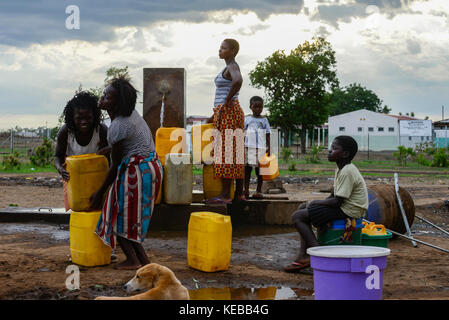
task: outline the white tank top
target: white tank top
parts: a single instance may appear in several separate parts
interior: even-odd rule
[[[99,127],[97,127],[94,131],[91,139],[88,145],[84,146],[79,145],[74,134],[73,133],[69,131],[68,134],[67,148],[66,152],[66,156],[79,155],[84,154],[95,153],[99,150],[100,140],[99,131]]]

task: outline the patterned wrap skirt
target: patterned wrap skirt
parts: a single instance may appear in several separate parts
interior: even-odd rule
[[[234,99],[229,106],[218,105],[214,110],[213,124],[214,129],[218,129],[214,137],[213,162],[215,178],[224,179],[244,179],[245,158],[244,143],[244,113],[237,99]]]
[[[119,166],[117,176],[113,184],[110,188],[103,206],[101,215],[98,223],[95,232],[103,242],[113,248],[116,246],[116,237],[119,236],[139,243],[143,242],[148,229],[154,206],[155,201],[161,189],[163,177],[163,168],[156,152],[152,152],[148,157],[134,156],[124,159]]]

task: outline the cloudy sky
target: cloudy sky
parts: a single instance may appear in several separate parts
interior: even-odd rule
[[[110,66],[121,67],[128,66],[135,85],[142,92],[142,69],[154,67],[185,67],[187,78],[187,115],[210,115],[214,96],[213,79],[224,66],[224,61],[218,58],[218,48],[223,38],[236,38],[240,43],[241,48],[237,59],[245,80],[239,98],[245,113],[249,113],[248,100],[254,94],[263,95],[264,91],[249,86],[248,73],[261,61],[278,49],[290,50],[316,35],[325,36],[336,52],[338,76],[342,87],[356,82],[375,92],[395,113],[415,112],[415,116],[441,120],[442,104],[447,109],[445,118],[449,116],[449,0],[443,0],[180,0],[79,1],[70,0],[0,0],[0,130],[18,125],[22,127],[54,126],[65,104],[81,83],[84,88],[100,86],[105,78],[105,72]],[[73,11],[65,11],[72,4],[79,8],[79,29],[66,28],[66,20],[73,23]],[[140,103],[136,110],[143,111]]]

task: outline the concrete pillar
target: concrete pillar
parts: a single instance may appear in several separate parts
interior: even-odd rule
[[[186,75],[184,68],[143,68],[143,117],[149,126],[154,138],[156,130],[161,126],[161,110],[163,93],[165,93],[165,100],[163,123],[163,127],[176,127],[185,128],[186,118],[185,114],[186,109],[185,100]]]

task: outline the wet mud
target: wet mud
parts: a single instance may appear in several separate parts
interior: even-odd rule
[[[231,263],[229,270],[212,273],[207,273],[190,268],[187,264],[187,232],[152,231],[143,244],[151,261],[169,267],[183,284],[190,290],[192,298],[201,297],[205,299],[292,299],[296,300],[313,299],[313,274],[305,272],[300,274],[289,274],[282,271],[295,257],[299,247],[299,236],[292,226],[275,227],[271,226],[235,226],[233,231]],[[0,299],[12,299],[89,300],[101,295],[129,296],[121,287],[134,276],[135,271],[118,271],[114,269],[114,264],[89,268],[80,266],[80,289],[68,290],[65,284],[69,276],[65,269],[73,264],[70,260],[70,233],[67,225],[31,223],[0,223]],[[408,240],[399,237],[389,241],[391,251],[384,276],[383,299],[449,299],[449,279],[446,274],[449,269],[449,254],[420,244],[416,249]],[[449,180],[404,179],[399,181],[410,193],[415,201],[416,213],[445,229],[449,230],[449,212],[444,202],[448,200]],[[0,207],[7,207],[10,202],[23,207],[39,207],[46,206],[59,208],[63,206],[62,188],[23,184],[17,185],[0,182],[3,186],[0,196]],[[332,181],[327,178],[314,179],[286,182],[284,186],[290,198],[308,200],[325,198],[328,194],[320,191],[329,189]],[[449,238],[434,228],[416,218],[411,228],[414,236],[418,239],[449,249]],[[367,184],[378,183],[392,183],[387,178],[382,180],[367,179]],[[118,247],[115,252],[120,263],[124,258],[123,254]]]

